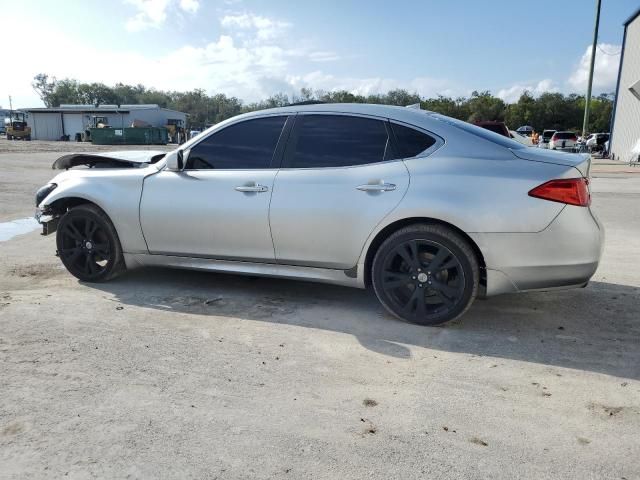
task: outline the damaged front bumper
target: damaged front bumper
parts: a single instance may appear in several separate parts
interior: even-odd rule
[[[56,232],[59,220],[59,216],[53,214],[46,209],[36,208],[35,218],[42,226],[42,231],[41,235],[45,236]]]

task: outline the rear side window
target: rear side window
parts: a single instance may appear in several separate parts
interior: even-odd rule
[[[436,140],[429,135],[418,130],[394,123],[390,123],[396,138],[400,156],[400,158],[408,158],[417,156],[435,144]]]
[[[196,145],[191,150],[187,162],[186,169],[261,169],[270,168],[273,155],[287,117],[283,116],[274,116],[250,120],[235,124],[213,134]]]
[[[361,117],[337,115],[299,115],[296,121],[297,134],[291,146],[293,152],[290,162],[290,166],[300,168],[356,166],[371,163],[380,162],[386,159],[390,145],[386,127],[382,121]]]
[[[456,127],[466,132],[477,136],[506,148],[513,149],[520,149],[527,148],[522,144],[512,139],[472,124],[445,116],[438,114],[433,114],[432,117]]]
[[[504,126],[497,124],[480,124],[482,125],[477,125],[483,128],[506,137],[505,130],[506,130]]]

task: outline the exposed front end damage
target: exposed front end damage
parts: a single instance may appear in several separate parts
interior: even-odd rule
[[[107,186],[112,190],[105,198],[120,198],[128,192],[137,192],[138,198],[142,179],[145,174],[143,169],[157,163],[165,157],[166,152],[157,150],[135,150],[127,151],[89,153],[78,153],[63,155],[52,164],[52,169],[65,171],[60,173],[47,184],[37,190],[35,197],[35,218],[43,226],[42,235],[48,235],[56,232],[59,219],[71,208],[83,203],[107,203],[96,197],[96,192],[102,192]],[[119,185],[125,189],[124,193],[117,188],[113,189],[114,185]],[[130,182],[136,186],[132,189],[124,186]],[[157,164],[153,168],[161,168]]]
[[[56,232],[60,216],[61,215],[50,213],[46,211],[37,210],[35,216],[36,220],[42,225],[42,230],[41,235],[45,236]]]
[[[165,156],[167,152],[157,151],[122,151],[118,152],[92,153],[80,153],[64,155],[56,160],[52,165],[52,169],[69,169],[78,166],[85,166],[91,168],[140,168],[157,162]]]

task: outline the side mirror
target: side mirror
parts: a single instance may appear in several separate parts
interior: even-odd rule
[[[173,171],[183,171],[186,165],[186,161],[188,157],[188,150],[185,155],[185,153],[182,148],[171,152],[167,156],[167,160],[166,164],[168,170]]]

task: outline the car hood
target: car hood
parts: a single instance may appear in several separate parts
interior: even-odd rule
[[[133,150],[131,151],[103,152],[89,153],[77,153],[65,155],[57,159],[52,165],[52,169],[68,169],[77,166],[87,166],[91,168],[130,168],[143,167],[149,164],[154,164],[163,158],[167,152],[156,150]]]
[[[584,176],[588,178],[591,161],[590,154],[580,154],[559,152],[546,149],[524,148],[522,149],[511,149],[512,153],[517,157],[525,160],[575,167]]]

